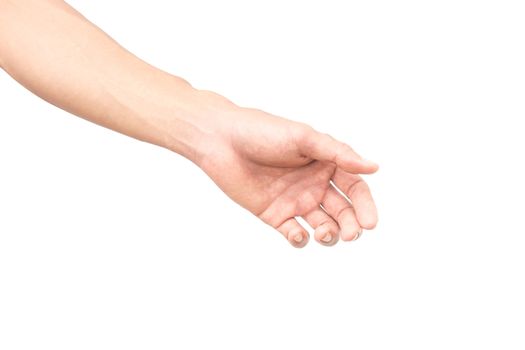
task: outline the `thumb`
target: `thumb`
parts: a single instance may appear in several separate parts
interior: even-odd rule
[[[348,145],[339,141],[327,134],[320,133],[310,128],[304,133],[304,137],[299,138],[299,150],[303,155],[316,160],[333,162],[344,171],[355,174],[370,174],[378,171],[378,165],[371,161],[364,159],[359,155]]]

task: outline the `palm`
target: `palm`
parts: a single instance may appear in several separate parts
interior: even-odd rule
[[[257,112],[255,116],[258,123],[262,117],[264,128],[251,121],[240,126],[228,143],[218,142],[208,155],[202,166],[205,171],[230,198],[279,231],[295,246],[305,246],[308,235],[294,218],[298,216],[303,217],[315,230],[315,238],[326,246],[336,243],[340,233],[344,240],[356,237],[364,225],[358,223],[354,209],[347,199],[335,190],[331,180],[344,191],[354,191],[364,186],[369,190],[359,176],[345,172],[332,161],[320,160],[307,156],[301,152],[303,139],[297,134],[303,127],[299,124]]]

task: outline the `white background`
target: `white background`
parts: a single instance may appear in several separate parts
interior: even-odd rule
[[[332,1],[302,2],[282,1],[75,1],[69,2],[135,54],[161,68],[189,80],[195,86],[219,92],[235,102],[306,122],[347,142],[366,157],[381,163],[380,173],[367,178],[379,205],[380,224],[356,242],[325,248],[312,241],[304,250],[293,249],[282,237],[232,202],[193,164],[165,150],[136,141],[84,121],[44,103],[0,72],[0,349],[406,349],[525,348],[524,163],[525,73],[525,14],[520,1]]]

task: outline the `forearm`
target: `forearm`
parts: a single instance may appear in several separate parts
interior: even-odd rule
[[[199,143],[205,134],[212,132],[212,128],[206,119],[211,113],[207,109],[214,108],[204,102],[208,97],[203,93],[193,88],[185,81],[149,65],[126,50],[63,1],[44,0],[26,0],[8,1],[0,0],[0,61],[4,70],[32,92],[53,104],[85,119],[138,139],[168,148],[196,162],[200,155]]]

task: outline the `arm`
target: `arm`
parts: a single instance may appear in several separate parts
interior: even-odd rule
[[[0,0],[0,64],[5,71],[38,96],[59,107],[85,119],[129,136],[167,148],[186,157],[202,168],[229,197],[279,231],[296,247],[305,246],[309,235],[294,218],[301,215],[315,230],[315,238],[324,245],[333,245],[338,239],[351,240],[357,237],[363,228],[372,229],[377,221],[376,210],[367,185],[358,174],[375,172],[378,166],[361,158],[348,146],[303,124],[294,122],[253,109],[242,108],[214,93],[195,89],[184,80],[157,69],[131,54],[62,0]],[[331,181],[351,198],[352,204],[337,192]]]

